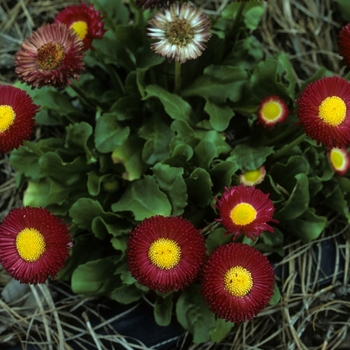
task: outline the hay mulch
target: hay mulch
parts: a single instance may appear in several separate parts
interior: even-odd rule
[[[276,305],[268,307],[254,320],[235,327],[223,343],[195,345],[189,343],[190,336],[185,333],[172,345],[172,349],[220,349],[224,350],[257,349],[286,349],[325,350],[350,348],[350,290],[349,277],[350,255],[350,225],[341,217],[333,217],[329,226],[319,239],[308,244],[297,241],[286,242],[284,258],[275,265],[281,292],[281,301]],[[30,349],[35,345],[35,349],[148,349],[144,344],[119,334],[111,325],[127,315],[132,309],[117,313],[110,318],[101,317],[100,308],[112,310],[114,305],[105,300],[82,297],[71,293],[69,287],[62,282],[51,282],[47,285],[27,286],[17,284],[0,268],[0,291],[2,295],[0,302],[0,348]],[[283,51],[289,54],[294,68],[296,79],[300,84],[322,67],[341,75],[347,73],[337,53],[336,34],[345,23],[338,8],[333,0],[267,0],[267,10],[259,29],[254,35],[263,45],[267,56]],[[0,84],[10,84],[15,78],[13,71],[13,56],[23,40],[35,28],[50,21],[56,13],[65,6],[79,1],[0,0]],[[16,188],[14,171],[9,164],[7,155],[2,155],[0,161],[0,220],[4,217],[10,209],[21,205],[21,189]],[[219,13],[229,1],[196,1],[211,14]],[[98,323],[92,323],[90,319],[98,319]]]

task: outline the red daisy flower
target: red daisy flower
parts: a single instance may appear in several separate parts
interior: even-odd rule
[[[287,118],[289,114],[289,110],[287,104],[281,99],[277,96],[269,96],[264,99],[261,102],[258,109],[258,119],[261,124],[265,127],[273,128],[277,123],[283,122]]]
[[[180,290],[189,285],[195,279],[206,256],[206,250],[203,237],[198,230],[194,227],[192,223],[180,217],[165,217],[157,215],[146,219],[131,232],[128,243],[127,254],[129,270],[134,278],[141,284],[152,290],[156,290],[164,293],[169,291]]]
[[[348,170],[350,167],[350,156],[348,151],[345,147],[341,148],[335,148],[337,147],[330,149],[328,152],[328,157],[331,165],[335,172],[341,176],[345,175]]]
[[[334,147],[342,147],[350,144],[350,83],[346,80],[336,76],[326,77],[309,84],[301,94],[300,99],[297,101],[298,105],[298,115],[300,122],[304,128],[306,134],[317,141],[318,145],[321,143],[331,148]]]
[[[339,53],[343,58],[343,60],[344,64],[350,67],[350,23],[349,23],[343,27],[340,31],[338,37],[338,43]]]
[[[273,294],[274,286],[274,272],[272,267],[267,258],[260,252],[256,249],[245,244],[237,243],[230,243],[223,246],[221,246],[211,253],[207,261],[202,268],[202,276],[201,289],[203,297],[209,308],[213,313],[229,322],[240,323],[251,319],[267,306]]]
[[[44,283],[48,277],[54,278],[59,270],[63,266],[65,261],[69,255],[69,249],[71,245],[71,238],[68,230],[68,226],[44,208],[37,208],[26,207],[14,209],[5,217],[0,227],[0,262],[6,271],[14,278],[18,280],[22,283],[29,283],[31,284]]]
[[[22,145],[24,140],[28,140],[33,132],[34,122],[34,118],[40,106],[34,104],[30,96],[23,90],[10,86],[0,86],[0,151],[7,153],[16,148]]]
[[[264,179],[266,174],[266,170],[264,166],[261,166],[260,168],[253,170],[244,172],[239,176],[241,184],[245,185],[246,186],[253,186],[261,183]]]
[[[84,59],[84,46],[82,41],[78,38],[73,29],[69,29],[66,25],[58,23],[43,25],[23,42],[21,48],[16,54],[15,59],[16,73],[21,81],[26,83],[32,87],[53,86],[57,88],[63,88],[71,84],[70,78],[77,80],[80,73],[84,68],[83,57]]]
[[[101,17],[100,12],[94,9],[93,5],[89,6],[81,2],[80,5],[74,5],[67,7],[62,11],[57,14],[54,20],[55,23],[61,23],[65,24],[69,28],[73,29],[80,39],[84,42],[84,47],[87,51],[91,46],[92,40],[96,38],[101,39],[106,31],[104,28],[103,17]]]
[[[269,198],[269,194],[265,194],[254,187],[248,187],[244,185],[240,185],[238,186],[234,186],[229,189],[225,188],[225,192],[222,194],[221,199],[216,199],[215,207],[219,210],[220,219],[216,219],[227,229],[229,233],[233,234],[234,238],[241,233],[252,239],[256,236],[259,236],[264,230],[273,232],[273,228],[267,224],[268,221],[279,222],[272,218],[274,212],[274,208],[273,204]]]

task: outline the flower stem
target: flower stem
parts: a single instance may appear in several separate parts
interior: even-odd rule
[[[78,96],[88,104],[91,108],[96,109],[100,107],[95,103],[96,102],[90,100],[82,90],[76,86],[72,84],[70,86]]]
[[[245,2],[242,2],[239,7],[237,11],[237,13],[234,20],[233,27],[235,30],[242,16],[243,11],[245,6]]]
[[[281,157],[287,153],[294,147],[301,143],[302,141],[306,139],[307,135],[304,133],[298,137],[293,141],[287,145],[275,152],[272,156],[272,160],[275,160]]]
[[[175,62],[175,89],[174,89],[176,94],[181,95],[181,63],[179,62]]]

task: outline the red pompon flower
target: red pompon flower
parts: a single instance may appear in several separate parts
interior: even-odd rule
[[[343,78],[335,76],[330,77],[325,77],[309,84],[301,94],[298,102],[298,110],[297,112],[300,122],[308,136],[316,140],[318,144],[322,144],[330,148],[335,147],[340,147],[350,145],[350,83]]]
[[[346,66],[350,67],[350,23],[347,23],[340,31],[338,37],[338,44],[339,54],[343,57],[343,61]]]
[[[101,12],[94,9],[93,5],[89,6],[83,3],[78,4],[80,5],[72,5],[67,7],[62,11],[57,14],[54,20],[55,23],[62,23],[73,30],[84,43],[84,49],[87,50],[91,48],[91,44],[93,39],[101,39],[106,31],[104,28],[103,18],[100,13]]]
[[[157,215],[146,219],[131,232],[126,253],[127,253],[128,267],[131,274],[138,282],[152,290],[156,290],[164,293],[182,289],[191,284],[196,277],[206,257],[206,251],[204,239],[199,230],[194,227],[192,223],[180,217],[165,217]]]
[[[278,221],[272,218],[274,212],[274,208],[273,204],[269,198],[269,194],[265,194],[254,186],[250,187],[243,185],[230,187],[230,189],[226,188],[220,199],[216,199],[215,207],[219,210],[220,218],[216,220],[221,223],[228,231],[230,233],[234,235],[234,238],[241,233],[252,239],[257,236],[260,236],[264,230],[273,232],[273,228],[266,223],[270,221],[278,223]]]
[[[61,220],[44,208],[37,208],[26,207],[13,209],[4,219],[0,227],[0,262],[6,271],[14,278],[22,283],[29,283],[31,284],[44,283],[48,277],[55,278],[58,272],[63,266],[65,261],[69,255],[69,250],[72,244],[67,225]]]
[[[284,100],[283,100],[277,96],[269,96],[262,100],[258,108],[258,119],[261,124],[265,127],[272,128],[278,123],[283,122],[287,118],[289,114],[289,110],[287,105]]]
[[[16,148],[22,145],[24,140],[28,140],[33,132],[34,122],[34,118],[40,107],[40,106],[34,104],[30,96],[24,91],[18,88],[11,86],[0,86],[0,152],[4,152],[7,153]]]
[[[254,317],[267,306],[273,294],[274,286],[274,270],[266,257],[256,249],[245,244],[237,243],[229,243],[214,250],[209,257],[202,269],[202,274],[201,291],[204,299],[210,310],[220,318],[222,318],[229,322],[240,323],[250,320]]]
[[[329,150],[327,155],[331,165],[334,170],[337,174],[341,176],[345,175],[348,170],[350,167],[350,156],[348,151],[346,147],[340,148],[336,148],[336,147]]]
[[[72,29],[69,29],[66,25],[58,23],[48,24],[41,27],[23,42],[21,48],[15,56],[15,71],[21,81],[26,83],[34,88],[40,88],[44,86],[53,86],[57,88],[63,88],[71,84],[71,78],[77,80],[80,73],[84,68],[83,57],[84,59],[84,45]]]

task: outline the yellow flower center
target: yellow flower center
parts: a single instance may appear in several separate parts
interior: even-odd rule
[[[52,43],[49,43],[45,44],[38,49],[37,54],[36,62],[39,68],[43,70],[53,70],[57,68],[61,65],[65,55],[65,51],[63,46],[57,43],[50,42]]]
[[[241,266],[236,266],[229,269],[226,273],[224,277],[224,282],[225,288],[228,292],[234,296],[239,297],[244,297],[249,293],[253,286],[253,281],[251,273],[248,270]]]
[[[0,105],[0,133],[1,133],[7,130],[14,122],[16,115],[16,114],[12,107],[8,105]]]
[[[332,126],[337,126],[341,124],[344,120],[346,116],[346,112],[347,108],[344,100],[337,96],[331,96],[333,97],[328,97],[323,101],[319,107],[319,117],[326,123]]]
[[[69,27],[74,30],[74,31],[78,36],[82,41],[86,36],[88,32],[88,26],[86,22],[84,21],[76,21]]]
[[[244,175],[244,179],[248,182],[250,182],[255,183],[259,178],[261,174],[260,169],[255,169],[257,170],[247,171],[242,175]]]
[[[37,230],[33,228],[26,228],[19,232],[16,238],[16,247],[19,254],[22,259],[28,262],[34,262],[38,260],[42,255],[45,251],[46,247],[45,240],[42,234]]]
[[[340,151],[332,149],[334,150],[331,151],[330,158],[333,165],[336,169],[340,169],[343,167],[344,163],[344,157],[342,153]]]
[[[165,238],[159,238],[151,244],[148,252],[148,256],[152,263],[153,264],[162,269],[168,270],[176,266],[179,262],[181,258],[181,249],[177,242],[173,240]]]
[[[257,212],[251,204],[242,202],[244,203],[237,204],[232,210],[230,214],[230,216],[234,224],[243,226],[249,224],[254,221],[257,215]]]
[[[192,42],[194,37],[194,31],[190,24],[189,24],[187,20],[183,19],[175,19],[174,21],[169,23],[167,28],[166,30],[166,34],[171,44],[179,46],[186,46]]]
[[[264,118],[270,121],[273,121],[279,117],[281,113],[281,108],[279,104],[273,101],[268,101],[270,102],[265,103],[262,108],[262,114]]]

